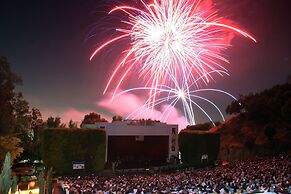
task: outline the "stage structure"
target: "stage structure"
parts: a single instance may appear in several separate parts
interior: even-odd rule
[[[86,124],[82,125],[82,128],[96,128],[105,129],[106,133],[106,146],[105,161],[109,166],[116,163],[116,166],[121,168],[134,167],[141,167],[157,165],[162,165],[168,162],[175,162],[178,155],[178,125],[173,124],[173,125],[151,120],[125,120],[123,121],[115,121],[111,123],[105,122],[100,122],[93,124]]]

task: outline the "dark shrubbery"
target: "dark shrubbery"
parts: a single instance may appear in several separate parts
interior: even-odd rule
[[[249,119],[253,121],[264,123],[268,123],[285,122],[290,124],[291,102],[291,84],[287,83],[281,85],[277,85],[271,88],[258,93],[241,96],[238,100],[233,102],[227,107],[226,111],[228,114],[232,114],[244,111],[246,112]]]
[[[206,132],[202,133],[197,132],[197,133],[189,131],[190,130],[185,130],[180,132],[179,137],[179,148],[181,152],[182,160],[183,163],[196,166],[202,166],[208,164],[213,164],[213,163],[217,158],[219,150],[219,133],[210,133]],[[201,162],[201,157],[204,153],[208,155],[208,159],[209,160]]]
[[[57,174],[73,174],[72,166],[72,162],[76,162],[85,161],[85,168],[84,173],[92,173],[100,171],[104,168],[105,158],[105,131],[98,129],[47,129],[43,132],[42,141],[42,156],[44,164],[47,168],[53,167]]]

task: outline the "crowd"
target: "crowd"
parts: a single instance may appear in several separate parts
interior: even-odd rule
[[[283,156],[269,159],[260,159],[245,161],[235,161],[223,166],[198,170],[187,171],[171,173],[171,174],[138,175],[105,177],[95,176],[94,175],[81,177],[63,177],[62,181],[67,193],[85,194],[90,193],[174,193],[258,193],[291,193],[291,186],[290,181],[291,177],[290,172],[290,162],[288,157],[281,157]]]

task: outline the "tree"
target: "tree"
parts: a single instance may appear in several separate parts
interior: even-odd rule
[[[10,135],[6,135],[4,136],[0,136],[0,162],[1,164],[3,160],[4,161],[5,156],[8,151],[11,155],[11,159],[12,163],[23,151],[23,149],[20,145],[21,141],[20,138]]]
[[[16,94],[12,101],[14,118],[15,120],[15,132],[27,132],[31,134],[32,133],[31,128],[31,114],[28,102],[24,99],[22,93],[18,92],[20,93],[16,93]]]
[[[84,118],[81,124],[81,126],[84,124],[95,124],[97,122],[109,122],[104,118],[102,118],[100,114],[93,112],[90,113],[84,116]]]
[[[31,115],[31,127],[33,134],[33,142],[30,155],[31,156],[36,159],[40,159],[41,151],[40,149],[41,145],[41,135],[44,129],[45,125],[44,121],[43,121],[41,112],[36,108],[32,108]]]
[[[61,123],[59,127],[60,128],[66,128],[68,126],[64,123]]]
[[[21,141],[21,145],[24,149],[23,153],[21,154],[21,158],[24,159],[40,159],[40,144],[41,134],[45,126],[43,121],[42,118],[41,112],[36,108],[32,108],[32,109],[29,116],[30,117],[29,130],[23,131],[20,135]]]
[[[37,132],[38,134],[38,131],[43,129],[44,127],[44,123],[43,121],[41,112],[36,108],[32,108],[31,113],[31,127],[33,130],[34,136]]]
[[[24,98],[21,92],[16,92],[15,89],[16,85],[22,84],[22,80],[15,74],[10,70],[10,65],[5,57],[0,57],[0,122],[0,134],[7,136],[0,136],[4,141],[8,137],[12,138],[10,140],[13,146],[15,142],[19,147],[19,143],[24,149],[22,156],[31,156],[32,153],[36,153],[35,150],[40,144],[36,144],[37,139],[35,139],[35,133],[38,133],[43,127],[43,122],[41,118],[41,114],[39,110],[35,108],[30,110],[29,104]],[[0,147],[2,146],[2,150],[0,149],[1,156],[3,151],[9,149],[9,145],[4,142]],[[11,152],[13,160],[13,153]],[[7,135],[8,133],[10,136]]]
[[[48,128],[59,128],[61,124],[61,118],[59,117],[55,117],[55,118],[51,116],[47,119],[46,123]]]
[[[12,102],[15,96],[15,92],[14,90],[16,85],[22,84],[22,80],[15,74],[11,71],[10,66],[6,58],[0,56],[0,105],[1,109],[0,114],[0,134],[3,133],[10,133],[14,132],[15,119],[13,114],[14,108]]]
[[[117,121],[122,121],[123,120],[122,116],[117,115],[112,117],[112,122]]]
[[[238,101],[233,102],[227,107],[226,112],[229,114],[240,112],[243,108],[244,109],[249,120],[258,121],[262,123],[271,123],[281,121],[286,122],[290,122],[291,103],[290,98],[291,100],[291,84],[287,83],[281,85],[277,85],[271,88],[258,93],[241,96]],[[239,105],[240,102],[241,108]]]
[[[227,106],[226,111],[227,114],[234,114],[241,113],[244,107],[243,108],[243,104],[241,101],[240,103],[241,99],[240,101],[234,101],[229,105]]]
[[[77,128],[77,122],[72,122],[74,121],[70,120],[68,126],[70,128]]]

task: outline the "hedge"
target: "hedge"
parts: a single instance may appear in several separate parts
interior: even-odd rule
[[[57,174],[61,175],[68,174],[81,173],[94,173],[99,171],[104,168],[105,158],[105,144],[106,138],[105,131],[100,129],[45,129],[42,135],[42,158],[45,166],[48,170],[51,166]],[[75,173],[72,169],[73,162],[85,162],[85,170],[75,170]]]
[[[218,155],[219,149],[219,142],[220,140],[219,133],[201,132],[194,131],[188,130],[184,130],[179,133],[179,147],[181,154],[181,158],[183,163],[199,167],[199,166],[203,166],[211,164],[216,160]],[[208,155],[208,160],[201,161],[201,157],[204,153]]]

